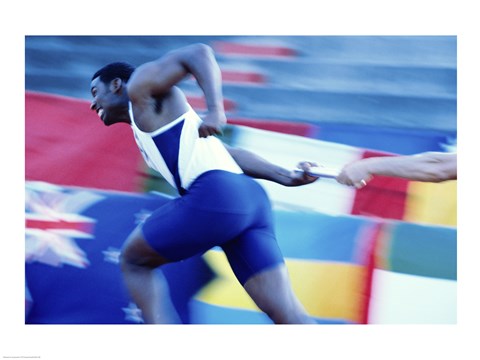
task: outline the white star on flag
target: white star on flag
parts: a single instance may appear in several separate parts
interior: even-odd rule
[[[108,247],[108,249],[103,251],[102,252],[104,256],[104,261],[109,262],[115,264],[119,264],[121,251],[119,249],[111,247]]]
[[[139,309],[135,303],[130,302],[127,308],[122,308],[122,309],[125,313],[125,320],[130,321],[137,323],[144,323],[144,319],[142,317],[142,313],[141,309]]]
[[[138,224],[136,225],[143,223],[152,213],[152,211],[142,209],[134,215],[135,219],[135,224]]]

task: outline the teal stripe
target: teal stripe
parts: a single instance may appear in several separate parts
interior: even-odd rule
[[[457,232],[456,228],[430,226],[408,223],[399,223],[392,227],[392,235],[391,248],[389,256],[390,270],[396,272],[422,276],[453,280],[457,280]]]

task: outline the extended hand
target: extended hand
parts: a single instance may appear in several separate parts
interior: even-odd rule
[[[200,137],[207,137],[213,135],[220,135],[223,133],[222,130],[226,123],[226,117],[224,112],[210,112],[204,117],[203,122],[200,126],[198,131]]]
[[[304,172],[308,172],[312,167],[315,167],[319,165],[315,162],[306,161],[302,161],[297,164],[297,168],[303,170]]]
[[[308,174],[308,170],[313,166],[319,166],[314,162],[303,161],[298,164],[297,167],[304,171],[292,171],[290,177],[291,177],[291,181],[289,185],[290,186],[299,186],[309,184],[314,182],[318,180],[319,178],[315,176],[311,176]]]
[[[344,167],[336,179],[339,183],[349,186],[352,186],[358,189],[364,187],[367,183],[372,177],[363,164],[359,162],[355,163],[356,162],[344,166]]]

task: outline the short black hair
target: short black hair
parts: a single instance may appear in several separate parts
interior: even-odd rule
[[[124,62],[115,62],[108,64],[103,67],[99,70],[92,76],[92,80],[100,76],[100,80],[105,83],[109,83],[111,81],[116,78],[120,78],[123,82],[128,82],[129,79],[135,68],[134,66],[128,63]]]

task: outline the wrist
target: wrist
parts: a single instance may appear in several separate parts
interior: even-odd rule
[[[217,104],[217,103],[213,105],[214,104],[207,104],[208,113],[209,112],[215,114],[224,114],[224,112],[225,112],[223,103],[222,104],[221,102]]]
[[[293,181],[293,179],[292,172],[288,170],[281,167],[276,167],[274,171],[275,175],[274,180],[281,185],[286,186],[291,186]]]
[[[365,159],[358,164],[360,166],[360,170],[367,176],[372,176],[376,171],[376,166],[378,165],[376,160],[378,159],[374,158],[368,158],[366,159]]]

